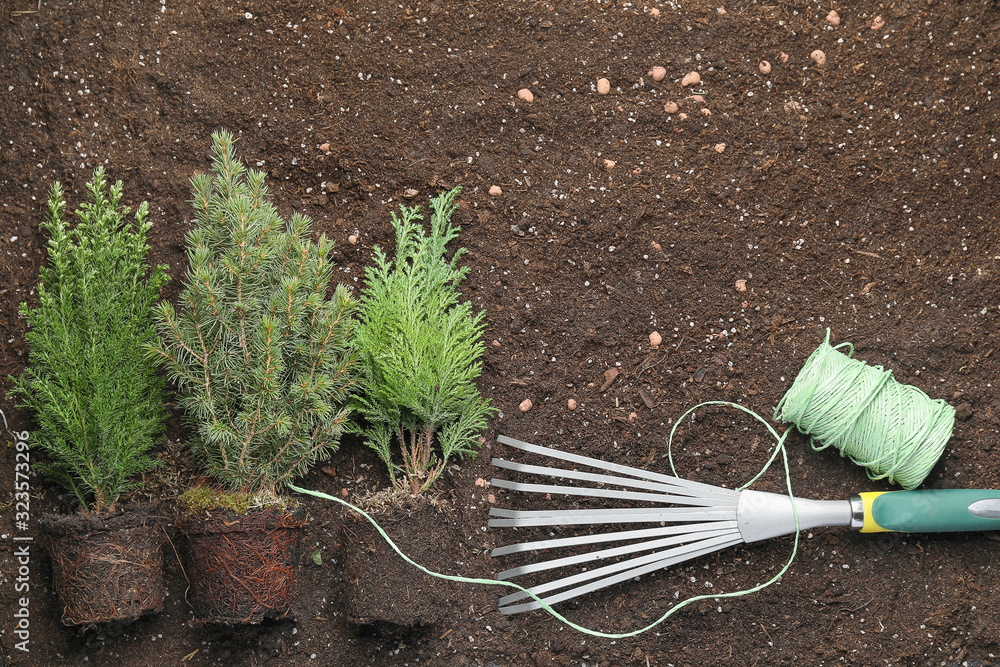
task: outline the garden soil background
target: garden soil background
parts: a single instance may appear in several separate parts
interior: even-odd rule
[[[465,298],[487,313],[482,390],[499,409],[479,458],[451,467],[437,486],[447,525],[430,525],[417,536],[447,573],[489,578],[517,561],[490,559],[489,549],[527,536],[486,526],[489,507],[573,506],[486,487],[497,433],[665,473],[668,431],[682,411],[704,400],[735,401],[768,417],[827,328],[856,346],[855,356],[957,407],[955,434],[925,487],[1000,487],[1000,382],[997,199],[1000,11],[990,2],[925,0],[845,3],[837,27],[824,20],[833,5],[802,1],[634,4],[629,2],[280,2],[4,0],[0,5],[0,404],[12,432],[34,429],[6,394],[28,355],[18,303],[32,303],[46,241],[39,229],[51,183],[62,180],[74,208],[96,164],[124,182],[128,203],[150,202],[152,261],[169,265],[173,279],[162,295],[176,302],[186,264],[183,236],[192,229],[189,178],[208,164],[211,131],[232,129],[245,162],[263,170],[280,211],[311,215],[316,231],[336,239],[336,279],[358,289],[375,244],[392,251],[391,211],[460,184]],[[614,640],[588,637],[539,612],[506,618],[496,611],[499,588],[454,583],[432,591],[440,612],[434,622],[412,628],[354,624],[345,614],[340,505],[310,497],[294,619],[236,628],[195,624],[173,544],[165,544],[168,595],[163,613],[131,625],[83,630],[63,627],[36,521],[41,512],[65,509],[59,491],[36,475],[31,480],[31,523],[25,532],[14,526],[13,441],[6,433],[0,451],[0,646],[7,665],[554,665],[993,664],[1000,652],[1000,552],[992,535],[863,535],[828,528],[803,534],[797,559],[778,584],[748,597],[698,601],[638,638]],[[792,541],[788,538],[729,549],[562,606],[574,622],[609,633],[639,629],[688,596],[738,590],[772,578],[790,556]],[[758,471],[774,447],[769,433],[740,412],[712,407],[679,430],[673,453],[681,476],[735,488]],[[832,451],[817,452],[798,434],[787,445],[793,489],[804,498],[835,498],[888,487]],[[388,487],[387,474],[361,442],[346,439],[339,453],[302,480],[302,486],[354,499]],[[137,499],[161,500],[167,517],[178,485],[194,483],[199,473],[181,445],[188,435],[175,411],[159,454],[167,467],[149,476]],[[16,594],[15,535],[32,535],[29,592]],[[15,613],[23,596],[30,602],[30,654],[15,649]],[[755,488],[781,492],[784,476],[773,470]],[[415,596],[424,584],[397,558],[381,566],[411,573]],[[702,83],[684,90],[681,77],[699,71]],[[647,335],[655,329],[665,342],[651,351]],[[610,94],[597,95],[597,78],[610,80]],[[667,69],[660,83],[647,74],[654,65]],[[816,48],[826,52],[825,67],[809,59]],[[671,100],[687,118],[663,109]]]

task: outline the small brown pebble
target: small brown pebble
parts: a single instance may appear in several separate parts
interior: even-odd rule
[[[697,103],[705,103],[705,99],[704,96],[695,94],[697,95],[690,95],[685,99],[693,101]]]
[[[481,477],[477,477],[475,481],[476,486],[485,488],[487,484],[486,480],[485,479]]]
[[[740,279],[735,281],[735,289],[739,292],[746,292],[746,280]]]
[[[517,97],[522,100],[529,103],[533,102],[534,96],[532,92],[528,88],[518,90]]]
[[[683,87],[701,84],[701,78],[698,72],[693,71],[686,74],[682,79],[681,83]]]
[[[496,498],[494,494],[488,494],[487,499],[487,501],[491,504],[495,504],[496,502]]]
[[[353,245],[357,245],[358,241],[358,237],[356,235],[352,234],[348,236],[347,240],[349,244]]]
[[[885,22],[882,16],[878,14],[873,20],[871,24],[871,30],[875,31],[879,30],[885,26]]]
[[[335,183],[331,182],[327,182],[326,187],[326,191],[329,193],[334,193],[339,192],[339,185]]]
[[[666,74],[666,69],[661,66],[654,66],[647,74],[656,82],[660,82],[665,78]]]
[[[526,399],[519,404],[519,410],[523,413],[525,413],[532,409],[533,405],[530,399]]]
[[[492,346],[495,348],[500,348],[501,346],[501,344],[499,340],[494,339],[492,342]]]
[[[574,411],[577,409],[578,405],[577,401],[575,399],[571,398],[567,400],[567,406],[569,410]]]
[[[326,153],[330,151],[330,144],[328,143],[324,143],[320,145],[319,150],[324,153]]]
[[[727,145],[724,143],[719,143],[714,146],[715,153],[716,152],[722,154],[726,149]]]
[[[649,10],[649,13],[651,17],[655,18],[659,17],[660,13],[660,10],[654,7]]]
[[[342,488],[341,491],[341,495],[343,498],[347,498],[349,496],[349,492],[347,488]]]
[[[826,17],[826,21],[833,26],[839,26],[841,21],[839,14],[835,10],[831,10]]]
[[[489,195],[494,197],[499,196],[503,194],[502,187],[494,185],[489,188]]]
[[[676,114],[679,110],[679,106],[676,102],[670,101],[665,103],[664,109],[666,113],[671,114]]]
[[[706,116],[707,117],[711,117],[712,113],[710,109],[706,108],[702,108],[700,111],[702,115]]]
[[[721,6],[717,8],[717,12],[720,16],[724,16],[727,15],[727,11],[723,6],[722,8]]]
[[[655,241],[651,241],[651,249],[655,252],[659,252],[663,249],[662,248],[661,244]]]
[[[641,175],[642,173],[642,169],[638,167],[637,167],[632,170],[632,174],[635,175]]]
[[[825,53],[821,50],[814,50],[810,55],[810,57],[818,66],[822,66],[826,64],[826,57]]]
[[[779,58],[783,64],[784,64],[789,62],[789,56],[786,52],[781,52]]]
[[[658,348],[662,343],[662,337],[658,331],[654,331],[649,334],[649,338],[650,346],[654,349]]]
[[[607,171],[611,171],[616,165],[616,161],[608,159],[604,159],[603,163],[604,167]]]
[[[766,60],[760,62],[758,67],[760,72],[765,75],[771,74],[772,69],[771,64]]]
[[[677,115],[679,120],[685,120],[688,118],[688,114],[682,112]]]
[[[611,88],[610,81],[605,78],[599,78],[596,83],[596,87],[598,95],[606,95],[610,93]]]
[[[411,199],[419,195],[419,191],[413,188],[406,188],[403,193],[403,197],[407,199]]]
[[[638,419],[638,415],[637,413],[633,411],[634,412],[630,412],[628,419],[630,423],[635,423]]]
[[[327,475],[332,477],[336,476],[336,469],[331,466],[322,466],[322,472]]]

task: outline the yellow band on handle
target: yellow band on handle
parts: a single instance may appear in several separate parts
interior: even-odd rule
[[[890,529],[884,528],[875,521],[872,511],[872,506],[875,499],[887,492],[863,492],[859,494],[863,502],[864,514],[864,522],[863,526],[859,531],[863,533],[890,532]]]

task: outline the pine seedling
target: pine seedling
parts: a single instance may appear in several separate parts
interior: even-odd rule
[[[187,237],[189,264],[177,313],[169,302],[160,303],[156,319],[161,339],[150,352],[163,360],[179,394],[179,401],[194,432],[190,447],[209,475],[233,491],[252,494],[262,506],[278,501],[280,490],[336,449],[349,417],[348,394],[354,384],[355,358],[348,346],[355,303],[344,286],[338,284],[330,300],[325,296],[334,270],[329,258],[333,244],[324,236],[312,243],[310,218],[297,213],[286,223],[279,215],[264,184],[266,173],[247,169],[235,156],[232,134],[222,131],[213,134],[213,173],[196,175],[192,180],[197,226]]]
[[[394,486],[418,494],[430,488],[449,460],[475,454],[479,448],[478,438],[495,410],[480,394],[474,382],[480,374],[485,312],[473,313],[469,303],[460,301],[458,285],[469,269],[457,266],[464,249],[457,250],[449,261],[445,248],[460,232],[451,222],[459,186],[431,200],[430,234],[424,233],[420,208],[403,206],[390,217],[396,232],[396,258],[393,263],[378,246],[373,250],[373,264],[366,273],[354,343],[361,360],[364,383],[356,402],[366,424],[355,428],[388,467]],[[397,463],[391,451],[394,438],[401,448],[401,463]]]
[[[21,407],[33,410],[38,426],[32,437],[49,459],[37,467],[73,494],[83,511],[113,509],[123,492],[138,485],[135,476],[157,465],[150,451],[164,429],[164,383],[157,373],[157,364],[146,356],[144,346],[156,338],[152,312],[161,287],[170,279],[163,264],[150,270],[147,261],[148,203],[144,202],[137,208],[134,225],[125,220],[130,210],[122,204],[122,181],[108,187],[103,167],[97,167],[87,187],[90,201],[77,209],[78,224],[72,229],[65,219],[66,206],[61,184],[54,183],[48,203],[48,218],[39,225],[49,235],[47,264],[40,269],[37,308],[21,303],[20,312],[28,321],[29,364],[23,375],[12,379]]]

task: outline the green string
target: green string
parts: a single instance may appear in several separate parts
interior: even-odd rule
[[[891,371],[850,358],[854,350],[850,342],[831,347],[829,328],[825,341],[813,352],[775,410],[775,420],[791,423],[801,432],[811,436],[812,446],[817,451],[832,446],[856,463],[868,469],[868,477],[873,480],[886,479],[907,489],[918,487],[935,465],[951,435],[955,416],[955,409],[942,400],[932,400],[918,388],[897,383]],[[837,351],[844,346],[850,348],[847,356]]]
[[[356,506],[338,497],[288,484],[288,488],[293,491],[337,502],[365,518],[393,550],[408,563],[430,576],[454,582],[509,587],[526,593],[551,615],[568,626],[586,635],[610,639],[621,639],[636,636],[653,629],[687,605],[702,600],[740,597],[760,591],[778,581],[791,566],[797,553],[799,535],[796,529],[790,556],[781,569],[767,581],[752,587],[734,592],[697,595],[686,599],[674,605],[653,622],[639,629],[622,633],[607,633],[586,628],[569,620],[556,611],[535,594],[518,584],[508,581],[465,577],[434,572],[414,561],[404,554],[372,517]],[[673,438],[678,425],[690,414],[703,406],[716,405],[734,407],[748,414],[766,426],[777,442],[774,452],[762,469],[752,480],[737,490],[743,490],[755,482],[771,465],[780,452],[784,469],[786,488],[792,504],[796,527],[798,529],[798,518],[791,486],[790,472],[784,442],[790,429],[781,435],[761,417],[749,409],[734,403],[722,401],[709,401],[695,406],[683,414],[671,430],[668,442],[668,456],[671,469],[676,477],[671,451]]]

